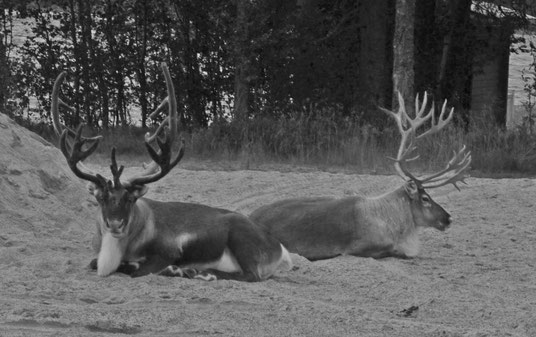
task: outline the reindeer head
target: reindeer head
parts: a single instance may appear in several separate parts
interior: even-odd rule
[[[131,224],[132,209],[138,199],[147,192],[148,188],[145,184],[141,184],[133,185],[129,183],[125,184],[121,183],[120,177],[124,167],[118,168],[115,156],[115,148],[112,149],[112,165],[110,166],[114,180],[108,180],[99,174],[96,175],[99,182],[90,181],[87,185],[88,191],[94,196],[98,203],[100,208],[102,218],[101,227],[101,232],[109,231],[114,237],[119,238],[125,236],[128,232],[130,222]]]
[[[456,152],[443,170],[422,178],[417,178],[405,167],[408,162],[417,159],[419,155],[409,158],[416,148],[414,141],[433,134],[444,128],[452,120],[454,109],[451,109],[446,115],[446,99],[436,122],[433,102],[430,112],[425,113],[427,106],[427,96],[426,92],[421,105],[418,94],[415,100],[415,118],[410,118],[405,109],[405,105],[402,95],[398,93],[399,108],[398,112],[382,109],[396,120],[401,137],[400,145],[397,156],[394,160],[397,173],[406,181],[404,188],[410,201],[414,221],[417,226],[429,226],[443,231],[451,224],[451,216],[446,210],[434,201],[426,191],[426,189],[435,188],[448,184],[452,184],[458,189],[457,182],[464,182],[471,162],[471,155],[464,145],[457,154]],[[417,129],[430,120],[431,127],[417,136]]]
[[[427,227],[433,227],[442,231],[446,229],[450,224],[452,220],[450,214],[441,206],[434,201],[422,186],[418,186],[414,181],[409,181],[404,184],[404,188],[410,200],[411,210],[416,226]]]
[[[55,131],[60,137],[60,148],[74,174],[80,178],[89,181],[88,190],[96,199],[99,205],[102,217],[101,226],[101,233],[110,232],[113,237],[120,238],[125,236],[129,233],[133,207],[138,199],[146,193],[148,188],[146,185],[162,178],[180,161],[184,153],[184,146],[181,147],[176,157],[172,159],[171,149],[177,133],[177,111],[175,94],[169,71],[164,62],[162,67],[166,80],[168,95],[150,117],[154,117],[158,112],[168,105],[169,115],[159,126],[153,135],[145,134],[145,145],[152,161],[145,172],[122,182],[120,178],[125,166],[117,166],[115,147],[111,152],[111,171],[113,178],[110,180],[92,172],[83,165],[82,161],[91,155],[96,149],[103,136],[89,138],[81,136],[82,130],[81,124],[76,131],[62,127],[59,121],[59,104],[72,110],[72,108],[59,99],[59,88],[66,74],[62,72],[57,78],[53,89],[51,107]],[[159,150],[155,150],[151,143],[156,140]],[[166,132],[165,126],[169,126],[169,132]]]

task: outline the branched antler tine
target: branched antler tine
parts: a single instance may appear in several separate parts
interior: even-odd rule
[[[398,97],[399,110],[398,113],[392,113],[396,120],[400,130],[405,133],[407,131],[411,131],[412,123],[413,125],[412,120],[409,116],[406,111],[404,98],[403,97],[399,90],[397,93]],[[408,127],[409,125],[409,129],[407,129]]]
[[[53,89],[51,97],[51,112],[54,130],[58,136],[61,136],[64,130],[67,130],[68,134],[70,138],[75,138],[76,132],[69,128],[64,126],[60,123],[59,116],[59,106],[62,106],[74,112],[74,108],[64,102],[59,96],[60,88],[61,84],[66,76],[66,71],[62,71],[57,77],[54,83]],[[84,136],[84,141],[91,141],[95,142],[103,137],[101,136],[94,136],[96,137],[85,138]],[[68,139],[67,141],[69,148],[73,148],[72,139]]]
[[[418,93],[417,93],[415,101],[415,109],[416,117],[421,118],[422,118],[426,108],[428,100],[428,96],[426,91],[425,91],[423,100],[420,106],[419,105],[419,100],[420,102],[419,95]]]
[[[451,120],[453,116],[454,110],[454,108],[451,108],[448,114],[445,119],[445,117],[447,100],[445,100],[442,106],[442,109],[436,123],[435,112],[433,112],[434,108],[432,108],[433,115],[432,124],[429,130],[421,134],[416,138],[422,138],[428,136],[437,132],[444,128]]]
[[[51,111],[54,129],[58,136],[60,136],[60,149],[66,158],[69,166],[75,175],[82,179],[92,182],[99,186],[105,186],[106,180],[101,176],[92,172],[83,165],[82,161],[89,157],[95,151],[99,144],[102,136],[90,137],[91,138],[82,137],[82,125],[79,126],[76,132],[69,128],[62,126],[59,119],[59,107],[60,105],[72,110],[75,110],[59,98],[60,87],[66,75],[66,71],[62,71],[55,80],[51,96]],[[81,149],[89,143],[86,150]]]
[[[147,150],[153,161],[148,166],[147,170],[139,176],[131,178],[128,183],[132,185],[141,185],[156,181],[165,176],[179,161],[183,154],[184,146],[182,146],[178,155],[174,160],[171,160],[171,156],[172,145],[177,134],[177,119],[178,121],[177,104],[173,84],[169,70],[166,64],[162,62],[162,69],[164,73],[168,95],[164,102],[159,105],[159,109],[167,104],[169,113],[167,118],[164,119],[153,135],[146,134],[145,139],[145,143]],[[149,143],[156,139],[159,149],[155,150]],[[165,133],[165,126],[169,126],[169,132]],[[158,136],[162,133],[164,134],[163,139]]]
[[[467,164],[462,167],[454,174],[440,183],[433,185],[427,185],[424,187],[428,189],[440,187],[448,184],[452,184],[459,192],[460,190],[456,183],[461,182],[465,184],[467,184],[464,179],[468,177],[468,176],[465,172],[465,170],[469,167],[470,163],[469,161]]]
[[[394,118],[397,123],[398,128],[401,135],[400,145],[395,163],[395,168],[400,176],[413,180],[418,183],[423,183],[408,171],[405,164],[410,161],[415,160],[418,156],[409,158],[410,154],[415,150],[414,141],[418,139],[436,132],[445,126],[450,120],[452,116],[452,112],[448,117],[444,119],[444,111],[446,107],[446,102],[443,106],[443,110],[440,116],[440,120],[436,122],[435,113],[435,107],[433,104],[427,113],[428,105],[428,94],[425,92],[421,102],[419,94],[416,95],[415,102],[415,117],[411,118],[406,112],[404,100],[402,95],[398,90],[398,95],[399,109],[397,113],[386,109],[382,109]],[[431,118],[431,128],[423,133],[417,136],[417,129],[427,122]]]
[[[147,142],[151,142],[155,140],[162,131],[165,126],[168,125],[169,121],[169,116],[168,115],[162,122],[152,136],[148,131],[145,136],[145,141]],[[169,97],[166,97],[159,105],[150,115],[149,118],[154,119],[158,114],[161,111],[169,104]]]
[[[65,129],[62,133],[60,137],[60,148],[62,152],[66,158],[69,166],[75,175],[80,178],[94,183],[99,186],[104,186],[105,182],[103,178],[99,175],[94,175],[83,171],[79,169],[78,164],[81,160],[83,160],[93,153],[96,149],[98,145],[98,142],[94,142],[87,150],[83,151],[81,149],[83,140],[80,139],[81,128],[80,126],[78,132],[71,150],[68,149],[66,142],[68,132]]]
[[[154,140],[166,125],[168,125],[170,129],[169,136],[169,141],[172,143],[174,140],[177,133],[177,106],[176,97],[174,93],[174,88],[170,73],[164,62],[162,67],[164,74],[168,95],[160,104],[150,116],[153,119],[166,105],[168,106],[169,114],[159,126],[153,135],[146,134],[145,139],[146,142],[150,142]]]
[[[66,158],[69,163],[69,158],[71,158],[72,147],[69,144],[69,148],[66,141],[67,136],[67,132],[65,129],[60,136],[60,149]]]
[[[426,183],[425,188],[434,188],[442,186],[449,184],[452,184],[459,190],[458,186],[456,184],[457,182],[461,182],[465,183],[464,179],[467,177],[466,172],[469,169],[472,159],[470,151],[466,151],[465,145],[453,158],[448,164],[446,168],[438,173],[424,179]],[[436,182],[438,184],[430,184]]]
[[[60,98],[58,98],[59,102],[60,105],[72,111],[75,111],[75,109],[71,106],[66,103]]]
[[[409,137],[413,138],[414,132],[412,120],[410,119],[405,110],[405,103],[401,93],[398,90],[397,94],[399,107],[397,112],[382,108],[380,109],[395,119],[401,138],[399,147],[395,161],[394,167],[399,175],[404,178],[414,179],[415,178],[405,167],[405,163],[409,154],[414,150],[413,141]]]
[[[169,155],[171,150],[171,145],[169,141],[169,137],[167,133],[164,133],[164,134],[163,138],[157,138],[156,141],[161,152],[163,156],[165,155]]]
[[[445,168],[439,172],[427,177],[421,180],[425,183],[431,183],[444,180],[446,175],[450,174],[455,175],[464,170],[467,169],[470,164],[472,159],[470,151],[465,151],[465,147],[457,153],[449,162]]]
[[[64,126],[60,123],[59,116],[59,107],[60,105],[67,108],[73,112],[74,108],[65,103],[59,96],[60,87],[67,73],[64,71],[59,74],[54,83],[53,89],[51,97],[51,111],[54,130],[55,130],[58,136],[62,136],[61,135],[64,129],[68,130],[70,136],[74,137],[76,132],[69,128]]]
[[[447,100],[445,98],[443,105],[442,104],[442,109],[440,115],[440,120],[445,120],[444,115],[446,111]],[[448,116],[446,120],[449,122],[453,115],[454,108],[451,108],[451,109]]]
[[[149,116],[149,118],[154,119],[157,115],[160,112],[168,105],[169,97],[166,97],[159,105]]]
[[[154,163],[159,164],[160,160],[160,157],[158,152],[154,150],[152,146],[148,143],[146,141],[145,145],[148,152],[150,156]]]
[[[93,153],[96,149],[98,145],[99,141],[91,142],[91,144],[86,150],[82,150],[83,145],[84,145],[92,140],[81,136],[83,127],[81,124],[77,129],[73,142],[71,151],[71,155],[76,155],[77,162],[83,161]]]
[[[431,118],[433,118],[434,113],[433,112],[433,104],[432,106],[432,110],[425,114],[426,109],[427,107],[428,97],[426,92],[425,92],[422,104],[419,106],[419,97],[418,93],[415,100],[416,102],[416,106],[415,117],[414,119],[408,118],[410,120],[411,126],[413,132],[416,133],[417,129],[427,121]]]
[[[408,159],[404,158],[404,160],[405,162],[409,162],[417,160],[419,157],[420,159],[420,155],[416,155],[410,158],[406,158]],[[389,157],[388,158],[395,161],[396,161],[396,159]]]
[[[399,110],[396,112],[381,108],[394,118],[397,124],[401,137],[400,144],[394,166],[399,175],[406,179],[410,179],[423,187],[429,188],[442,186],[446,184],[452,184],[458,189],[457,182],[463,182],[465,171],[469,168],[471,161],[470,151],[466,151],[465,145],[457,154],[456,152],[452,158],[444,169],[424,179],[418,179],[410,173],[406,166],[407,162],[417,159],[419,156],[409,157],[416,148],[413,141],[435,133],[444,128],[452,119],[454,110],[453,108],[447,113],[446,105],[447,101],[445,100],[438,118],[436,120],[435,111],[435,105],[433,104],[427,113],[428,103],[428,96],[425,91],[422,103],[416,94],[415,105],[415,117],[411,118],[406,112],[402,95],[398,91]],[[431,125],[429,129],[417,136],[417,129],[429,120],[431,118]],[[435,182],[439,183],[435,185],[428,185]],[[424,186],[424,182],[429,184]]]
[[[181,141],[181,147],[175,159],[171,161],[169,155],[166,159],[168,164],[159,165],[153,173],[149,170],[147,171],[151,173],[144,176],[144,181],[138,180],[138,178],[132,179],[129,183],[132,185],[142,184],[146,184],[158,180],[164,176],[174,167],[175,167],[182,158],[184,154],[184,138]],[[153,160],[158,161],[162,160],[162,155],[158,154],[150,145],[146,143],[146,146],[149,153]]]
[[[409,178],[411,180],[415,180],[413,181],[419,182],[419,180],[410,172],[409,171],[404,164],[407,161],[396,161],[395,164],[395,168],[400,176],[404,178],[405,177]]]
[[[59,120],[59,107],[60,103],[59,96],[60,86],[64,79],[66,75],[65,70],[59,74],[54,83],[51,98],[51,111],[54,129],[57,135],[61,136],[63,131],[63,127]]]
[[[169,123],[169,117],[166,117],[158,127],[152,136],[149,132],[146,133],[145,138],[145,142],[151,142],[158,138],[158,136],[161,134],[159,133],[163,133],[164,127],[168,125]]]
[[[382,107],[379,107],[380,111],[381,110],[392,117],[396,120],[398,120],[398,118],[397,118],[395,113],[392,111]]]
[[[167,100],[168,102],[169,117],[168,124],[170,129],[169,134],[169,143],[171,144],[173,143],[178,132],[177,127],[178,122],[177,103],[173,83],[167,65],[163,62],[162,67],[165,77],[168,94]]]
[[[445,169],[435,174],[424,179],[426,181],[441,175],[441,173],[449,170],[453,167],[460,164],[462,162],[470,155],[470,151],[467,151],[465,145],[463,145],[461,149],[458,152],[454,151],[453,156],[449,161],[446,166]]]
[[[116,148],[112,146],[111,155],[111,161],[110,170],[111,170],[114,181],[114,187],[118,187],[121,185],[120,181],[120,177],[124,169],[124,166],[122,165],[118,168],[116,157]]]
[[[420,157],[420,155],[416,155],[410,158],[408,158],[411,153],[415,150],[416,150],[416,146],[413,145],[413,143],[410,143],[410,147],[406,148],[400,160],[402,160],[406,162],[413,161]]]
[[[403,133],[402,137],[401,142],[395,163],[395,168],[398,173],[401,177],[406,177],[412,180],[418,181],[414,175],[409,172],[405,165],[408,161],[415,160],[412,158],[408,159],[408,156],[417,148],[413,144],[412,138],[407,146],[408,137],[413,135],[409,132]]]

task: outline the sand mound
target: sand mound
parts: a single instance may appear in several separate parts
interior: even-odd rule
[[[0,233],[0,262],[3,266],[4,275],[10,275],[9,268],[32,268],[39,264],[50,264],[43,272],[51,274],[66,271],[70,262],[69,257],[63,254],[60,260],[58,254],[47,249],[53,247],[57,250],[68,251],[87,239],[89,223],[82,221],[88,218],[91,205],[82,183],[70,171],[61,152],[51,144],[29,131],[19,126],[6,116],[0,113],[0,141],[3,145],[0,149],[0,221],[2,229]],[[32,275],[36,270],[28,270]]]

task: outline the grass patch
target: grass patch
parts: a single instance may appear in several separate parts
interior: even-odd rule
[[[392,161],[387,158],[396,154],[400,138],[393,121],[389,120],[390,125],[381,130],[367,125],[360,125],[358,120],[343,117],[335,112],[327,111],[306,112],[301,111],[276,118],[262,115],[246,121],[221,121],[213,123],[209,128],[181,134],[186,142],[186,160],[229,162],[231,168],[252,169],[274,164],[287,164],[303,166],[312,166],[322,169],[348,169],[354,172],[385,174],[394,172]],[[453,154],[465,144],[473,153],[472,169],[480,176],[524,176],[536,174],[536,136],[524,130],[508,131],[496,126],[486,118],[472,118],[469,129],[458,127],[453,123],[440,133],[424,139],[418,143],[419,158],[410,168],[416,172],[429,172],[444,167]],[[122,161],[149,160],[143,142],[143,135],[148,131],[137,127],[127,127],[110,130],[100,131],[104,138],[97,152],[97,157],[106,164],[111,148],[115,146]],[[59,141],[48,125],[25,125],[55,144]],[[92,135],[98,133],[93,130],[85,130],[85,134]]]

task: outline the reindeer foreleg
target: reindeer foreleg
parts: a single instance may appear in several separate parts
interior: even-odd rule
[[[141,264],[140,262],[132,261],[123,261],[116,270],[116,272],[123,273],[128,275],[132,275],[137,271],[140,269]],[[88,266],[90,270],[97,270],[98,268],[98,260],[99,259],[95,258],[90,261],[90,262]]]

